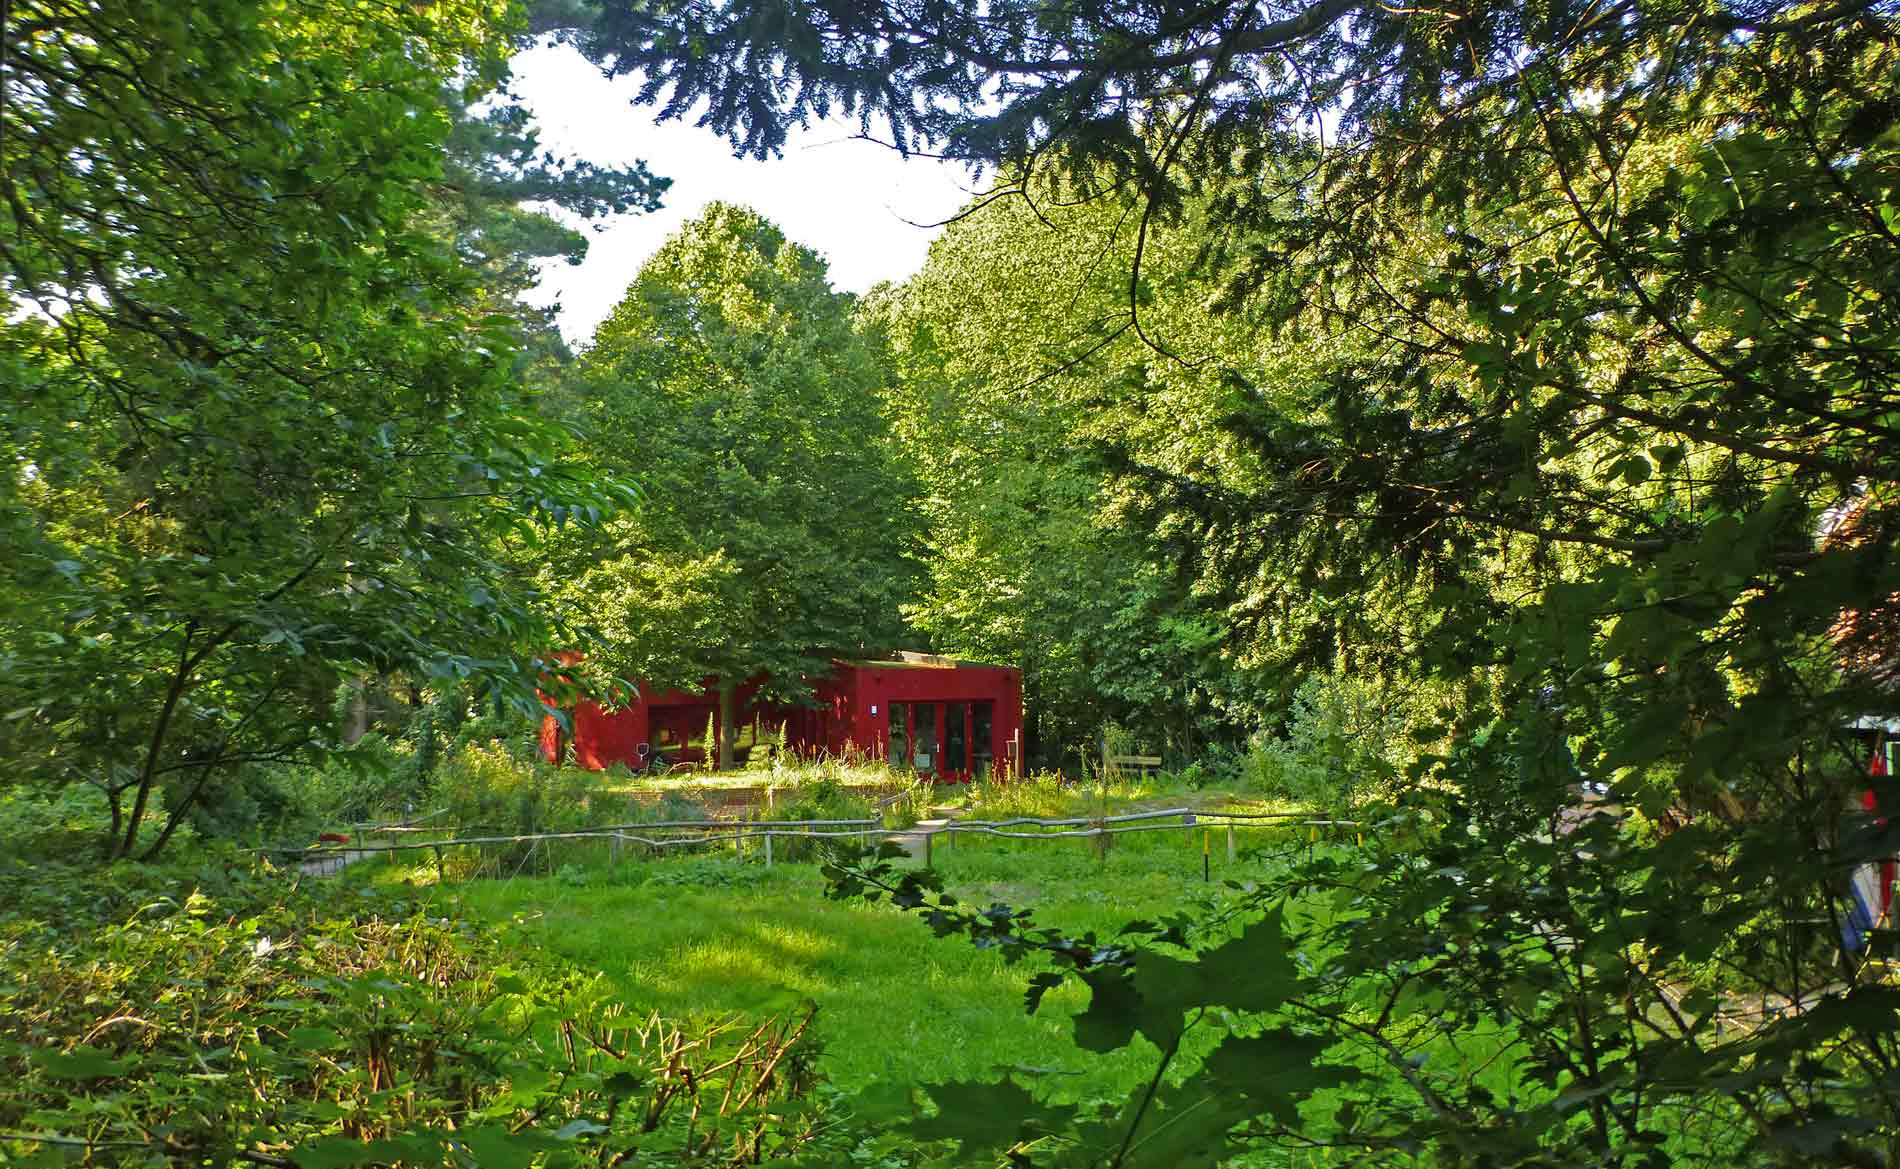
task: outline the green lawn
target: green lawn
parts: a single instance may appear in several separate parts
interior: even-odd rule
[[[828,901],[814,865],[741,863],[729,858],[626,860],[616,870],[572,868],[562,876],[460,882],[436,893],[463,913],[511,923],[520,938],[608,977],[636,1010],[682,1015],[766,1012],[808,1000],[816,1003],[826,1073],[842,1087],[988,1076],[1010,1067],[1043,1069],[1077,1092],[1125,1090],[1153,1066],[1140,1046],[1105,1057],[1085,1057],[1068,1042],[1069,1018],[1086,1003],[1079,986],[1053,992],[1035,1017],[1022,1012],[1022,993],[1034,966],[1012,966],[957,939],[936,939],[922,922],[883,906]],[[1088,841],[1014,842],[966,838],[938,840],[934,860],[954,893],[966,901],[1034,906],[1042,924],[1111,933],[1126,921],[1179,911],[1226,894],[1220,881],[1259,871],[1244,858],[1229,866],[1219,829],[1213,837],[1214,883],[1202,883],[1200,832],[1155,832],[1117,838],[1106,859],[1098,858]],[[1242,831],[1242,840],[1266,841],[1265,834]]]

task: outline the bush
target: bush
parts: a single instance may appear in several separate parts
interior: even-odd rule
[[[430,823],[453,828],[460,834],[525,835],[562,832],[638,819],[638,806],[629,797],[607,790],[599,773],[551,766],[537,757],[521,758],[501,742],[470,743],[441,763],[426,798],[431,810],[444,809],[444,814]],[[507,845],[483,846],[479,864],[519,867],[538,843],[522,842]]]
[[[1013,817],[1055,818],[1069,814],[1080,789],[1069,784],[1059,772],[1042,772],[1025,776],[1006,779],[987,777],[976,783],[972,801],[984,819],[1005,819]]]
[[[100,857],[112,822],[103,792],[92,786],[76,785],[45,791],[28,788],[0,788],[0,832],[4,832],[8,847],[0,850],[0,855],[12,860],[47,857],[74,859]]]
[[[729,890],[758,888],[771,879],[764,867],[724,857],[696,857],[670,864],[641,868],[623,868],[620,883],[635,885],[649,885],[698,890]]]
[[[1403,686],[1348,675],[1331,673],[1311,675],[1296,690],[1283,735],[1257,734],[1239,770],[1245,786],[1314,806],[1349,806],[1372,795],[1387,792],[1420,753],[1412,733],[1432,720],[1438,697],[1431,689],[1414,685]]]
[[[884,827],[895,830],[909,828],[928,816],[936,798],[936,784],[929,776],[913,776],[910,782],[896,798],[883,806],[882,821]]]
[[[835,771],[821,768],[816,781],[791,787],[775,787],[775,806],[764,818],[779,820],[869,819],[877,815],[872,801],[846,789]],[[815,859],[823,842],[822,838],[785,836],[773,838],[774,860],[794,861]]]
[[[1229,787],[1245,782],[1249,756],[1228,746],[1215,745],[1206,749],[1200,757],[1162,773],[1158,779],[1165,786],[1198,790],[1213,787]]]
[[[615,1163],[726,1166],[791,1154],[818,1132],[811,1045],[795,1017],[786,1019],[763,1045],[722,1024],[690,1031],[613,997],[600,978],[552,964],[492,934],[423,913],[402,901],[336,886],[299,890],[269,869],[196,870],[127,864],[111,869],[112,898],[102,898],[96,872],[47,866],[12,875],[0,866],[0,1163],[171,1164],[441,1164]],[[96,1143],[84,1149],[20,1139],[22,1129]]]
[[[467,745],[440,765],[428,796],[433,807],[446,809],[445,821],[463,831],[479,830],[496,834],[527,834],[566,831],[612,821],[602,815],[611,808],[625,810],[625,800],[605,791],[598,775],[577,769],[553,767],[537,760],[524,762],[499,743]]]

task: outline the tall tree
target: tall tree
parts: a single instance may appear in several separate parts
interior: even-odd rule
[[[508,370],[519,329],[452,254],[435,217],[452,83],[479,94],[514,38],[503,7],[474,0],[412,8],[296,0],[267,8],[231,0],[104,6],[32,0],[8,5],[0,80],[0,288],[15,310],[0,325],[6,466],[0,489],[9,554],[0,560],[0,669],[8,781],[89,782],[103,789],[112,813],[111,855],[157,852],[198,799],[237,766],[287,758],[325,740],[329,694],[340,672],[401,670],[493,677],[529,706],[534,672],[517,654],[550,638],[528,600],[492,583],[491,533],[541,511],[599,502],[594,483],[555,464],[559,435],[521,407]],[[163,791],[171,814],[149,843],[140,834]]]
[[[1184,372],[1146,348],[1116,320],[1128,239],[1112,239],[1119,209],[1108,205],[1048,206],[995,202],[968,210],[933,246],[926,267],[904,285],[872,297],[865,314],[878,322],[899,373],[896,432],[927,487],[923,505],[932,523],[923,589],[912,620],[948,652],[994,656],[1023,665],[1030,749],[1052,764],[1097,740],[1107,722],[1132,731],[1145,743],[1190,755],[1211,742],[1235,743],[1274,715],[1267,709],[1266,644],[1241,636],[1227,613],[1198,597],[1168,563],[1165,534],[1124,525],[1107,442],[1112,437],[1191,467],[1220,460],[1220,437],[1199,424],[1219,402],[1219,366]],[[1243,321],[1209,321],[1197,306],[1217,288],[1188,271],[1196,238],[1178,232],[1150,271],[1166,289],[1153,308],[1235,361],[1245,358],[1252,341]]]
[[[1133,517],[1198,535],[1180,556],[1213,595],[1241,600],[1292,563],[1344,597],[1420,597],[1420,663],[1474,690],[1395,824],[1394,846],[1307,870],[1284,891],[1328,889],[1347,928],[1301,940],[1328,984],[1301,998],[1299,1021],[1392,1073],[1361,1094],[1309,1085],[1324,1122],[1282,1135],[1349,1145],[1367,1160],[1554,1164],[1892,1164],[1900,1042],[1874,936],[1842,927],[1844,874],[1896,849],[1892,827],[1857,810],[1867,758],[1843,728],[1851,716],[1900,711],[1867,633],[1890,627],[1900,585],[1900,468],[1893,407],[1900,235],[1900,24],[1885,5],[1713,1],[1422,6],[1327,0],[1298,5],[1030,4],[971,10],[929,0],[838,6],[758,1],[607,6],[593,39],[674,115],[697,107],[742,148],[769,151],[800,116],[842,106],[950,155],[1003,163],[1025,197],[1042,174],[1069,195],[1127,200],[1134,250],[1122,272],[1121,322],[1167,361],[1210,357],[1157,327],[1147,251],[1158,227],[1207,206],[1204,257],[1227,290],[1208,306],[1257,312],[1275,344],[1227,367],[1231,393],[1211,416],[1244,461],[1184,468],[1134,440],[1117,451]],[[1578,783],[1607,786],[1622,814],[1580,820]],[[1739,999],[1786,1004],[1779,1016],[1749,1018],[1732,1009]]]
[[[716,204],[676,234],[645,264],[579,366],[581,412],[599,466],[637,471],[647,491],[642,508],[609,526],[602,541],[582,536],[552,562],[570,611],[600,631],[592,665],[620,677],[667,685],[718,677],[730,730],[732,689],[755,674],[768,673],[779,694],[801,696],[804,676],[823,671],[834,653],[888,644],[898,638],[916,538],[912,483],[893,456],[884,409],[885,372],[851,323],[852,299],[830,289],[822,260],[749,209]]]
[[[510,89],[506,65],[498,68],[493,88],[465,92],[453,84],[445,92],[442,105],[450,120],[435,203],[458,256],[480,274],[497,300],[517,299],[535,286],[542,265],[552,260],[578,266],[587,255],[589,239],[573,222],[656,209],[671,180],[653,175],[642,161],[627,167],[604,167],[582,158],[558,155],[544,146],[529,109]],[[528,330],[528,353],[563,356],[567,351],[554,327],[555,308],[516,308]],[[529,42],[525,29],[514,37],[511,47],[518,50]]]

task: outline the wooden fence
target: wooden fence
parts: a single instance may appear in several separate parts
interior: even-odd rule
[[[456,835],[453,829],[421,827],[420,821],[383,825],[360,825],[359,837],[374,832],[385,838],[379,843],[360,839],[333,847],[252,849],[256,853],[292,858],[308,872],[333,872],[349,862],[384,853],[392,862],[398,852],[432,851],[439,874],[445,873],[444,849],[529,844],[529,855],[552,842],[598,840],[608,845],[610,863],[617,863],[624,845],[633,844],[656,850],[732,844],[736,852],[748,841],[762,842],[764,864],[773,865],[775,839],[855,839],[867,846],[874,837],[922,842],[924,865],[933,865],[935,837],[968,834],[1023,840],[1101,839],[1132,832],[1204,830],[1204,857],[1214,828],[1225,828],[1225,850],[1230,861],[1237,857],[1236,827],[1306,828],[1316,836],[1319,831],[1364,830],[1358,821],[1314,817],[1307,813],[1258,813],[1209,811],[1184,807],[1092,817],[1047,818],[1019,817],[1000,820],[950,819],[903,828],[885,828],[881,819],[747,820],[689,819],[596,826],[559,832]],[[446,838],[402,840],[398,837],[449,831]],[[312,869],[330,862],[334,868]]]

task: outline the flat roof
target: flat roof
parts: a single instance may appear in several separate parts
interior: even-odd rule
[[[1012,668],[992,663],[961,660],[944,656],[909,652],[901,652],[893,659],[842,659],[846,665],[864,668],[889,669],[949,669],[964,668],[1007,669]]]

